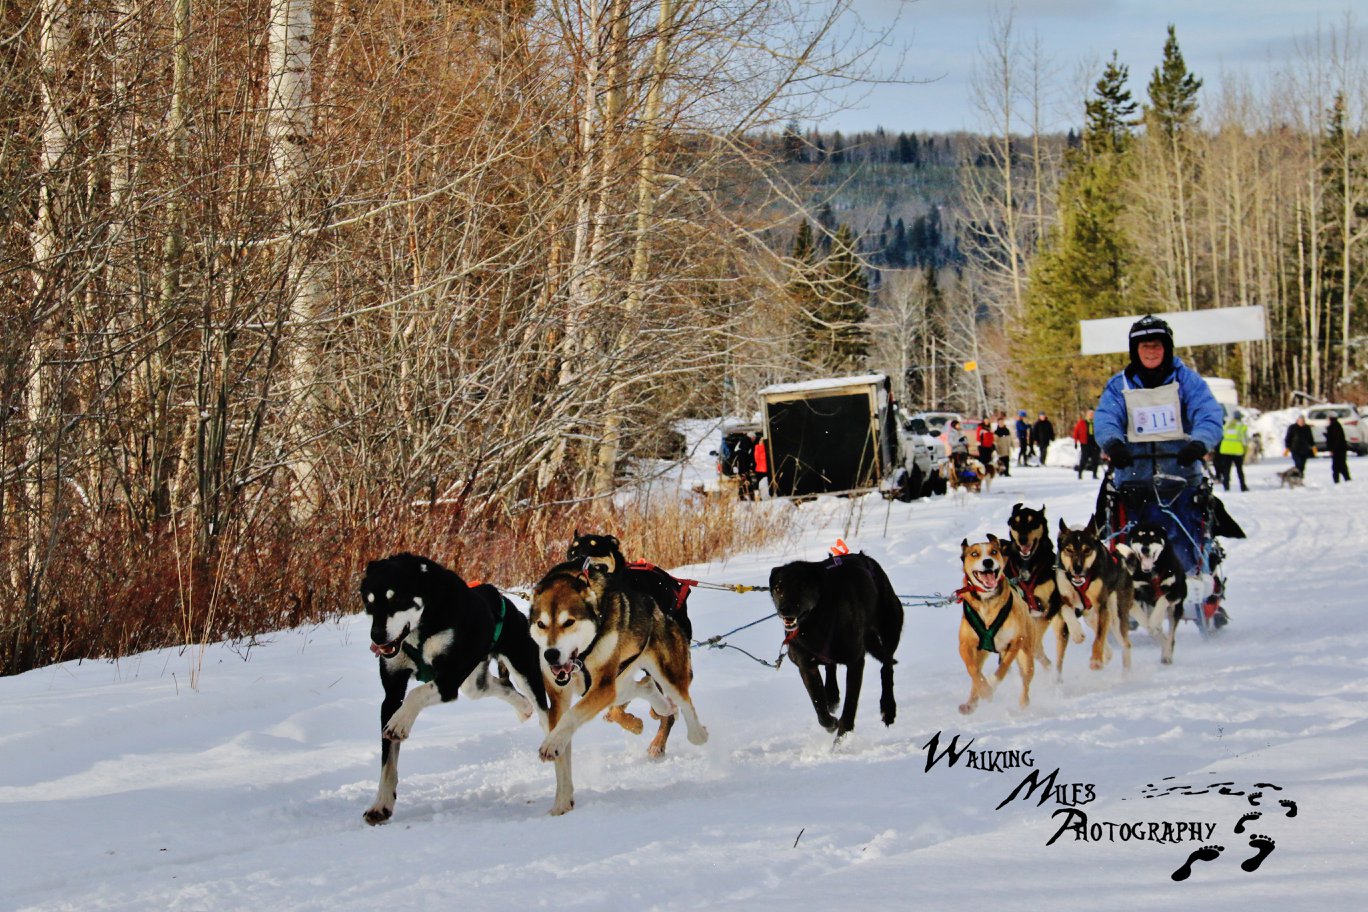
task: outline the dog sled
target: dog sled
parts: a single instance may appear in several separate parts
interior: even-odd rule
[[[1126,544],[1130,530],[1142,523],[1155,523],[1164,530],[1170,547],[1187,575],[1187,596],[1182,607],[1182,617],[1194,622],[1203,638],[1225,626],[1229,620],[1223,605],[1228,590],[1224,565],[1225,552],[1217,537],[1244,538],[1245,534],[1215,495],[1212,480],[1205,475],[1194,485],[1182,476],[1157,473],[1147,479],[1130,481],[1117,485],[1110,467],[1099,489],[1095,518],[1098,534],[1114,552],[1116,544]]]

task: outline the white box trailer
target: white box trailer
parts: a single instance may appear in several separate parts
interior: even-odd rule
[[[774,496],[809,496],[817,494],[873,491],[896,461],[898,442],[892,415],[889,378],[883,374],[867,374],[769,386],[760,390],[768,453],[770,489]]]

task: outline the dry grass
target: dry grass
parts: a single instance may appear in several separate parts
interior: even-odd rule
[[[110,517],[73,516],[56,540],[36,612],[25,613],[15,591],[0,592],[0,676],[77,658],[112,659],[156,647],[201,645],[329,619],[361,610],[355,592],[367,561],[405,550],[425,554],[470,579],[510,588],[529,586],[563,556],[574,530],[616,534],[627,556],[667,567],[698,563],[760,547],[789,534],[793,511],[741,506],[731,500],[686,494],[681,500],[661,498],[636,506],[585,505],[553,508],[499,519],[452,516],[439,509],[401,508],[359,524],[354,516],[313,517],[304,526],[283,518],[222,543],[215,555],[195,557],[188,555],[189,529],[168,527],[152,537]]]

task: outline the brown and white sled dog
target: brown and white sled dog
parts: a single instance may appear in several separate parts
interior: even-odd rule
[[[1019,592],[1007,584],[1004,543],[990,533],[987,541],[971,545],[964,539],[961,553],[965,584],[956,594],[962,604],[963,614],[958,633],[959,653],[971,680],[971,689],[967,701],[958,707],[962,714],[972,713],[981,699],[991,699],[995,686],[1002,681],[1013,662],[1017,664],[1022,681],[1021,708],[1029,706],[1029,690],[1034,671],[1034,629],[1026,603]],[[999,654],[999,664],[992,684],[983,676],[983,666],[989,653]]]
[[[1118,556],[1113,556],[1102,543],[1091,525],[1079,530],[1071,530],[1061,518],[1059,522],[1057,586],[1062,596],[1061,622],[1070,614],[1082,617],[1095,631],[1089,667],[1095,670],[1102,668],[1110,659],[1110,648],[1107,643],[1109,632],[1115,635],[1122,647],[1124,669],[1131,668],[1129,622],[1133,599],[1133,589],[1130,570],[1124,561],[1132,556],[1126,546],[1118,545]],[[1070,638],[1062,623],[1058,623],[1057,674],[1062,675],[1064,655]]]
[[[650,597],[625,586],[597,566],[569,561],[552,568],[534,588],[530,614],[531,634],[541,651],[541,663],[549,699],[548,732],[539,750],[542,761],[555,761],[556,789],[551,815],[562,815],[574,807],[571,771],[571,742],[575,731],[600,713],[636,698],[646,699],[659,717],[683,715],[690,743],[704,744],[708,737],[688,694],[692,676],[689,642],[679,625],[667,619]],[[665,749],[664,738],[658,735],[647,752],[658,757]]]
[[[1148,633],[1161,646],[1161,663],[1172,664],[1177,624],[1183,613],[1183,604],[1187,594],[1186,574],[1180,562],[1170,547],[1167,535],[1160,525],[1152,523],[1140,523],[1129,532],[1128,543],[1135,557],[1131,572],[1133,583],[1135,608]]]

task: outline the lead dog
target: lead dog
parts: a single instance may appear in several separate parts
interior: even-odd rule
[[[668,619],[679,625],[686,638],[691,637],[691,623],[687,615],[687,600],[690,584],[675,578],[663,570],[644,562],[627,562],[622,553],[619,540],[615,536],[591,533],[582,534],[577,527],[567,551],[567,561],[597,565],[620,583],[650,597]],[[621,705],[612,707],[603,715],[606,722],[615,723],[634,734],[642,734],[644,722]],[[663,754],[666,742],[675,721],[675,715],[660,717],[652,711],[653,716],[659,720],[660,726],[648,752],[652,757]]]
[[[1102,668],[1111,657],[1107,641],[1109,632],[1115,634],[1123,649],[1123,668],[1130,669],[1129,617],[1133,601],[1133,588],[1128,567],[1122,562],[1131,555],[1125,545],[1116,546],[1119,557],[1115,557],[1105,548],[1091,525],[1079,530],[1072,530],[1060,519],[1059,524],[1057,585],[1065,604],[1061,615],[1072,610],[1085,619],[1094,630],[1090,667],[1095,670]],[[1063,660],[1069,639],[1062,621],[1057,621],[1058,641],[1056,672],[1062,677]]]
[[[1026,603],[1019,591],[1008,585],[1006,577],[1006,558],[1002,541],[990,533],[987,541],[971,545],[965,538],[961,545],[961,558],[965,585],[955,593],[962,605],[963,614],[959,629],[959,653],[971,680],[971,690],[967,701],[958,707],[962,714],[972,713],[981,699],[991,699],[995,686],[1001,683],[1012,664],[1016,663],[1022,679],[1021,708],[1029,706],[1029,690],[1034,671],[1034,660],[1037,634]],[[998,653],[999,659],[994,681],[991,685],[983,674],[983,666],[989,653]]]
[[[551,815],[563,815],[574,807],[570,744],[577,729],[603,711],[639,697],[646,699],[661,718],[682,712],[691,744],[705,744],[709,734],[699,721],[689,695],[692,673],[688,639],[678,625],[668,620],[648,597],[622,585],[597,565],[569,562],[553,567],[534,588],[530,617],[532,637],[541,651],[542,668],[549,695],[548,732],[538,752],[543,761],[555,761],[556,789]],[[649,752],[656,757],[665,750],[663,741],[653,742]],[[646,672],[640,680],[633,680],[637,672]]]
[[[854,729],[866,653],[881,661],[881,719],[885,725],[892,725],[897,714],[893,691],[893,666],[903,624],[903,606],[879,563],[866,555],[842,553],[821,562],[795,561],[771,570],[769,581],[772,600],[786,630],[785,644],[808,693],[820,725],[839,739]],[[840,701],[835,665],[846,665],[846,694],[839,721],[831,715]],[[826,670],[824,685],[819,668]]]
[[[371,651],[377,656],[384,697],[381,708],[381,774],[376,799],[363,816],[367,823],[376,825],[391,818],[397,794],[397,765],[400,743],[407,739],[420,710],[437,703],[454,701],[461,692],[471,699],[494,695],[511,704],[523,722],[536,710],[547,711],[548,702],[537,657],[537,648],[529,634],[527,619],[491,585],[468,586],[457,574],[430,560],[406,552],[368,563],[359,589],[366,612],[371,618]],[[410,677],[417,677],[419,685],[406,693]],[[497,662],[498,677],[490,676],[490,661]]]
[[[1177,557],[1169,547],[1167,535],[1158,524],[1142,523],[1135,526],[1128,535],[1128,543],[1136,558],[1132,573],[1135,606],[1147,631],[1160,645],[1162,664],[1172,664],[1177,624],[1183,613],[1183,603],[1187,595],[1186,574]]]

